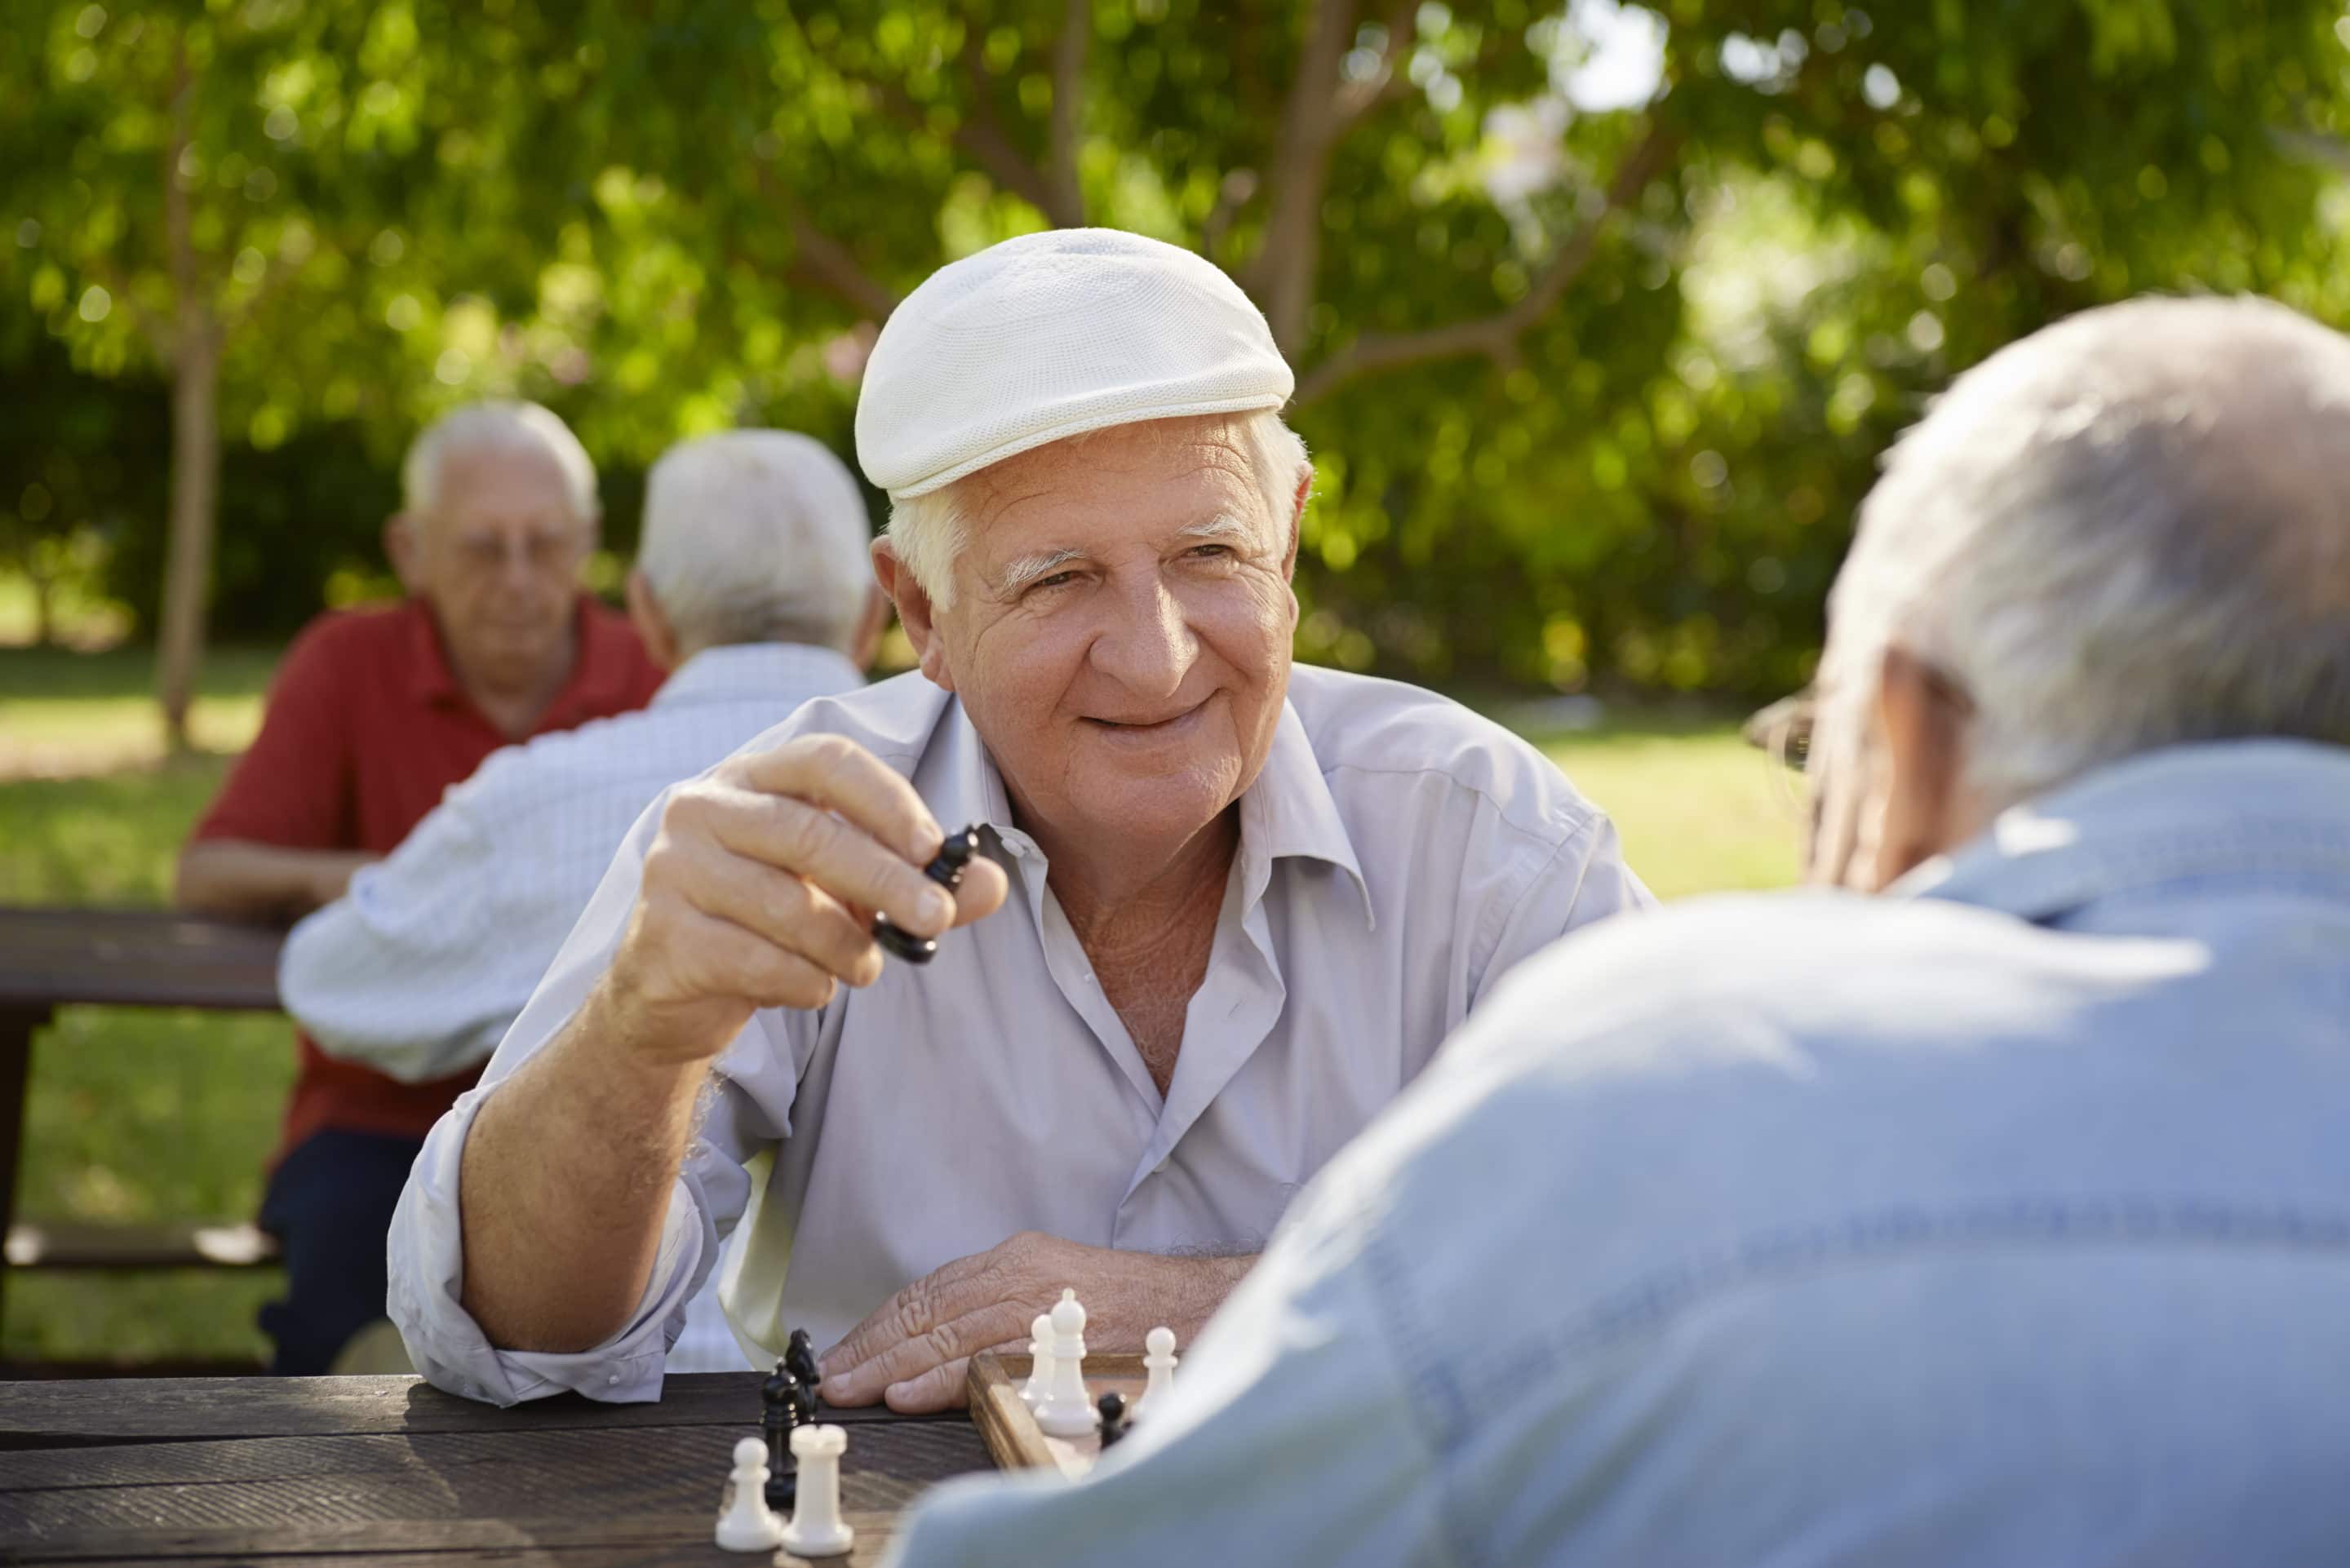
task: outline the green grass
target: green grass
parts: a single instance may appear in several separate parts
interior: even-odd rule
[[[153,694],[153,658],[147,649],[124,648],[90,655],[57,649],[0,649],[0,779],[40,773],[72,774],[83,760],[97,759],[120,765],[159,757],[163,744],[161,717]],[[193,743],[205,751],[234,752],[248,744],[258,725],[262,701],[278,649],[224,649],[208,652],[189,724]]]
[[[251,1216],[293,1069],[290,1027],[276,1017],[69,1008],[36,1044],[19,1206],[26,1219],[106,1222]],[[148,715],[149,657],[130,650],[88,656],[0,651],[0,903],[160,904],[168,898],[171,862],[186,831],[216,790],[227,761],[213,755],[69,779],[7,778],[6,750],[33,727],[57,746],[83,745],[99,762]],[[1633,717],[1590,732],[1534,737],[1618,824],[1631,864],[1661,897],[1783,884],[1794,875],[1795,822],[1762,759],[1717,720]],[[265,1354],[253,1313],[280,1287],[267,1273],[20,1275],[8,1279],[0,1358],[211,1357]],[[270,668],[267,654],[239,652],[209,660],[201,709],[247,735]]]

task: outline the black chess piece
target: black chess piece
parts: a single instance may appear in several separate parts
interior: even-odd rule
[[[1099,1443],[1102,1449],[1107,1450],[1124,1437],[1128,1430],[1130,1420],[1124,1396],[1114,1390],[1101,1395],[1096,1404],[1099,1418]]]
[[[811,1337],[805,1328],[795,1328],[790,1333],[783,1363],[808,1390],[814,1391],[822,1379],[813,1350]]]
[[[787,1512],[796,1507],[796,1462],[789,1445],[790,1430],[807,1422],[800,1408],[806,1393],[785,1361],[778,1361],[774,1373],[762,1384],[762,1432],[769,1450],[769,1477],[764,1492],[769,1509]]]
[[[980,848],[979,828],[974,825],[947,837],[939,854],[924,869],[924,875],[951,892],[958,888],[965,868]],[[938,950],[936,940],[917,937],[894,926],[885,916],[876,916],[873,927],[874,939],[889,952],[916,965],[928,963]]]

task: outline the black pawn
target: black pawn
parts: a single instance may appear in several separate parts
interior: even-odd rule
[[[1099,1418],[1099,1445],[1106,1451],[1126,1435],[1130,1425],[1124,1397],[1114,1390],[1100,1396],[1097,1403]]]
[[[790,1449],[790,1430],[805,1422],[800,1408],[805,1394],[797,1379],[784,1361],[778,1361],[775,1371],[762,1386],[762,1432],[769,1450],[769,1477],[764,1492],[768,1508],[776,1511],[790,1511],[796,1507],[796,1460]]]
[[[965,868],[980,848],[979,828],[974,825],[947,837],[941,851],[924,869],[924,875],[951,892],[958,888]],[[936,940],[915,936],[894,926],[885,916],[875,917],[873,937],[885,950],[911,963],[926,964],[938,951]]]

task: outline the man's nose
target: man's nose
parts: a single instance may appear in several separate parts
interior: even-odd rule
[[[1197,640],[1188,624],[1182,605],[1157,573],[1136,582],[1115,598],[1111,621],[1095,639],[1091,657],[1096,667],[1138,694],[1160,697],[1171,695],[1180,688],[1197,655]]]

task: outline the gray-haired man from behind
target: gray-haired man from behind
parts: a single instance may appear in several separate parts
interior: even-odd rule
[[[2282,1564],[2350,1561],[2350,341],[2270,303],[2145,301],[2074,317],[1972,370],[1895,452],[1835,593],[1810,763],[1818,797],[1812,891],[1709,901],[1575,935],[1519,968],[1409,1091],[1300,1198],[1284,1233],[1187,1356],[1174,1388],[1084,1483],[955,1483],[898,1537],[901,1565],[1241,1560],[1290,1563]]]
[[[691,441],[668,452],[650,472],[639,556],[628,586],[630,614],[652,659],[673,671],[647,709],[496,753],[421,823],[388,860],[357,873],[348,895],[306,919],[288,939],[279,976],[286,1007],[326,1051],[408,1082],[442,1078],[484,1062],[524,1005],[589,898],[629,826],[661,790],[703,771],[809,700],[858,688],[888,612],[867,564],[870,527],[860,492],[844,465],[816,440],[784,431],[740,431]],[[748,1366],[705,1298],[671,1353],[672,1371]]]

